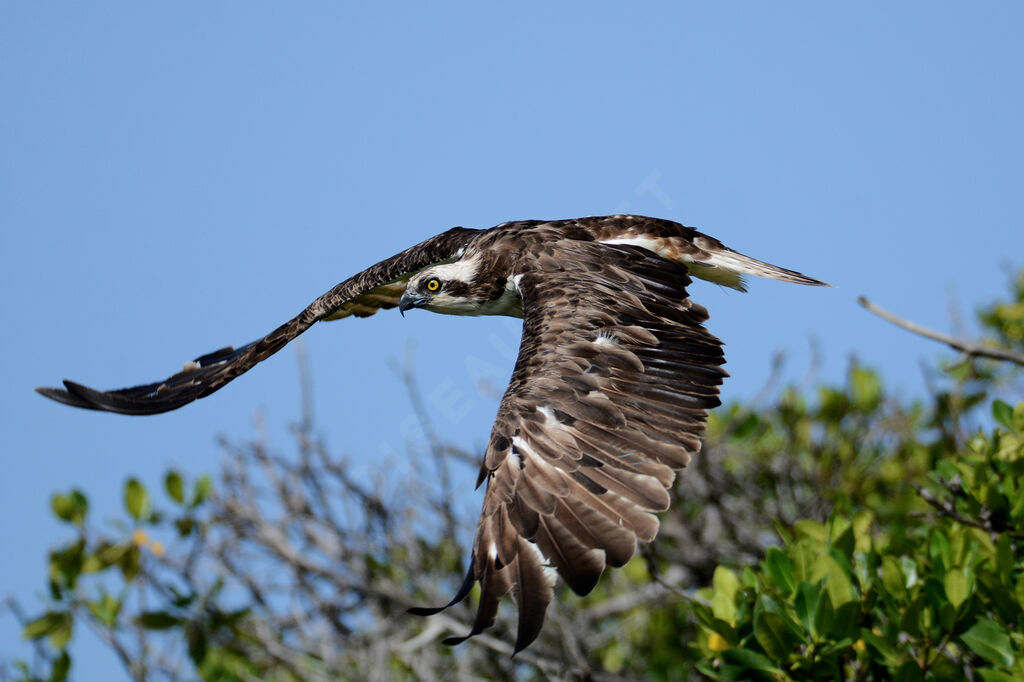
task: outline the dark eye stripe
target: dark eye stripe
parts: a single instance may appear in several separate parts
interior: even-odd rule
[[[470,291],[470,287],[467,283],[455,280],[445,283],[445,292],[449,295],[457,297],[465,297],[469,295]]]

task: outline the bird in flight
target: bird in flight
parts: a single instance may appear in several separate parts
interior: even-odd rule
[[[581,596],[593,590],[606,566],[622,566],[634,555],[638,541],[653,541],[676,474],[699,449],[708,410],[720,404],[718,388],[725,376],[722,343],[703,327],[708,312],[687,297],[691,275],[742,291],[746,274],[806,285],[827,285],[822,281],[742,255],[712,237],[673,221],[630,215],[565,220],[508,222],[489,229],[452,228],[348,278],[263,338],[238,348],[227,347],[186,362],[183,370],[160,382],[103,392],[66,380],[63,388],[38,388],[41,395],[74,407],[133,415],[168,412],[212,393],[273,354],[318,321],[370,316],[382,309],[422,309],[454,315],[502,315],[523,318],[522,340],[510,382],[500,404],[476,485],[487,484],[465,581],[447,607],[412,610],[427,616],[464,600],[477,582],[482,588],[471,633],[444,641],[454,645],[494,625],[500,600],[511,590],[519,611],[516,653],[538,637],[553,590],[552,569]]]

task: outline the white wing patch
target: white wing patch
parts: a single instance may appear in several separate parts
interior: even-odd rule
[[[750,268],[749,258],[732,252],[706,249],[701,245],[699,237],[694,241],[694,245],[701,249],[701,260],[697,260],[690,255],[672,247],[668,241],[644,236],[620,238],[601,241],[606,244],[636,246],[649,250],[666,259],[684,265],[693,276],[741,291],[746,291],[741,273],[760,274]]]
[[[605,240],[600,243],[615,245],[628,245],[641,247],[653,252],[663,257],[668,258],[668,251],[661,240],[643,236],[636,236],[634,237],[620,238]]]
[[[525,543],[526,548],[537,556],[541,565],[545,580],[552,586],[556,583],[558,575],[557,570],[544,555],[536,544],[532,540]]]
[[[545,417],[545,426],[549,427],[560,427],[561,425],[556,418],[552,409],[547,406],[539,406],[536,410]]]

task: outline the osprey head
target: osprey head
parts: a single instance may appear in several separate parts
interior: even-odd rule
[[[511,285],[511,280],[499,273],[481,267],[480,257],[472,257],[427,268],[411,278],[398,302],[399,309],[402,313],[413,308],[423,308],[433,312],[456,315],[503,315],[522,317],[522,299],[517,286]]]
[[[412,308],[423,308],[434,312],[461,315],[477,315],[481,306],[487,301],[483,289],[475,283],[479,261],[474,259],[442,264],[425,269],[411,278],[398,302],[399,310],[403,313]]]

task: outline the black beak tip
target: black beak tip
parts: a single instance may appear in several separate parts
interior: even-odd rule
[[[416,294],[405,292],[399,299],[397,303],[398,308],[403,317],[406,311],[418,307],[425,299],[425,298]]]

